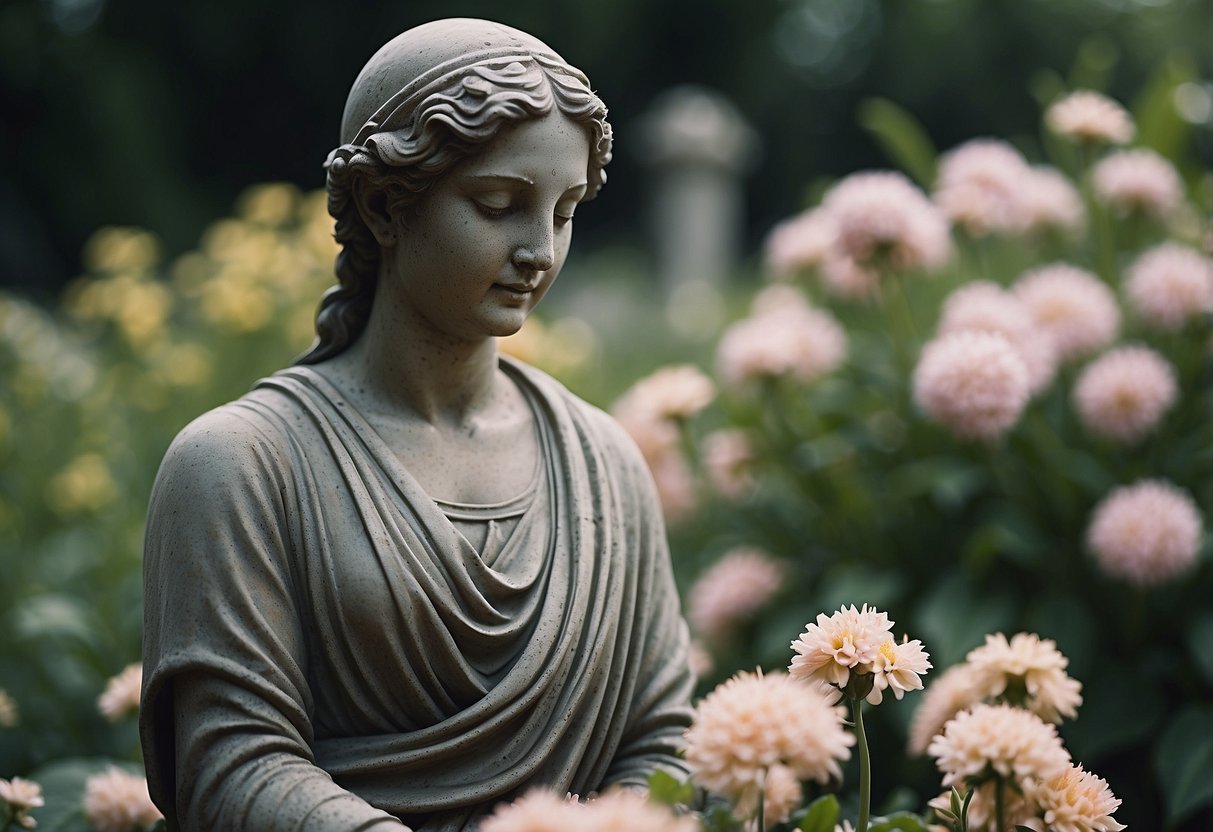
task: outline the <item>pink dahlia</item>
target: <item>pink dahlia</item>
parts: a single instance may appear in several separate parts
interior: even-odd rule
[[[764,828],[786,821],[794,810],[800,806],[803,798],[803,789],[800,781],[793,770],[786,766],[778,764],[771,767],[766,773],[761,791],[763,795]],[[737,814],[744,818],[750,818],[745,825],[746,832],[754,832],[757,828],[757,820],[759,789],[754,788],[741,796],[737,802]]]
[[[965,659],[970,671],[969,682],[977,699],[996,699],[1013,695],[1017,700],[1009,703],[1030,710],[1047,722],[1060,723],[1063,717],[1074,718],[1082,701],[1082,684],[1065,673],[1069,660],[1057,650],[1055,642],[1030,633],[1017,633],[1009,640],[1001,633],[986,636],[985,644],[971,651]]]
[[[1027,231],[1038,234],[1052,232],[1075,236],[1082,232],[1086,225],[1086,210],[1080,193],[1070,180],[1054,168],[1039,166],[1031,168],[1030,176],[1024,181],[1020,197],[1024,204]]]
[[[1122,802],[1109,790],[1107,781],[1077,766],[1071,766],[1063,772],[1045,781],[1034,795],[1040,806],[1046,828],[1052,832],[1119,832],[1127,827],[1113,820],[1112,815]]]
[[[913,386],[915,402],[928,418],[943,425],[961,438],[992,439],[999,437],[1016,424],[1028,402],[1030,394],[1029,374],[1024,362],[1004,336],[995,333],[979,331],[959,331],[942,336],[927,344],[914,371]]]
[[[89,823],[99,832],[130,832],[134,830],[148,830],[164,817],[151,800],[145,778],[112,766],[101,773],[88,778],[85,785],[83,811]]]
[[[737,801],[756,792],[771,769],[778,765],[786,766],[800,780],[814,780],[821,783],[842,778],[839,762],[848,759],[856,738],[844,729],[844,708],[832,705],[820,690],[784,675],[742,672],[720,685],[697,705],[691,727],[686,731],[686,758],[696,782],[711,791]]]
[[[925,753],[931,741],[957,713],[981,701],[983,695],[975,688],[973,671],[967,664],[961,663],[947,669],[927,687],[912,718],[907,749],[913,756],[920,756]]]
[[[1125,346],[1110,351],[1088,365],[1079,377],[1073,391],[1075,406],[1085,427],[1098,436],[1122,443],[1134,443],[1153,431],[1177,399],[1178,386],[1172,366],[1156,351],[1144,346]]]
[[[1127,111],[1113,99],[1093,91],[1078,90],[1053,103],[1046,112],[1045,119],[1047,125],[1052,132],[1074,141],[1124,144],[1131,140],[1134,134],[1134,125]]]
[[[802,269],[814,268],[820,265],[826,254],[833,246],[837,237],[836,223],[823,209],[818,208],[802,213],[777,225],[766,238],[764,258],[768,269],[776,278],[785,278]]]
[[[787,307],[759,312],[730,326],[723,335],[717,347],[717,364],[722,378],[728,384],[737,386],[757,379],[787,376],[802,382],[808,382],[836,368],[845,357],[846,343],[844,330],[832,316],[801,301]]]
[[[1132,485],[1116,489],[1097,505],[1087,532],[1087,543],[1105,574],[1145,587],[1169,581],[1192,567],[1199,552],[1203,532],[1201,518],[1195,503],[1187,493],[1166,481],[1142,480]]]
[[[699,825],[689,816],[675,814],[669,807],[650,802],[644,794],[630,789],[614,788],[578,807],[573,823],[561,828],[567,832],[574,830],[581,832],[697,832]],[[482,827],[483,832],[493,831]]]
[[[865,172],[846,177],[827,192],[821,206],[834,222],[836,230],[835,249],[844,256],[865,267],[890,267],[897,270],[934,270],[947,263],[951,255],[951,242],[946,219],[917,187],[902,174],[893,172]]]
[[[1129,302],[1142,319],[1155,328],[1170,332],[1178,331],[1190,320],[1213,311],[1213,265],[1208,258],[1191,249],[1175,243],[1164,243],[1145,252],[1130,267],[1126,287],[1126,292]]]
[[[511,803],[504,803],[497,806],[493,813],[479,823],[480,832],[566,832],[571,829],[577,829],[581,818],[580,806],[576,802],[547,789],[533,789]]]
[[[726,499],[735,500],[742,498],[753,489],[756,483],[751,471],[754,460],[754,450],[747,434],[740,429],[721,429],[707,434],[703,439],[701,451],[704,468],[709,482],[717,493]]]
[[[636,382],[614,405],[613,410],[623,414],[639,413],[658,419],[686,419],[696,415],[711,403],[716,393],[715,385],[712,380],[695,366],[687,364],[662,367]]]
[[[1032,170],[1022,155],[1006,142],[990,139],[976,139],[968,142],[946,153],[941,159],[934,194],[935,201],[951,221],[962,228],[972,237],[982,237],[991,234],[1018,234],[1027,230],[1030,220],[1025,199],[1025,186],[1032,178]]]
[[[109,721],[116,721],[131,713],[137,713],[139,709],[142,678],[142,663],[133,663],[124,668],[120,673],[108,680],[105,690],[98,700],[98,709]]]
[[[687,618],[694,632],[710,642],[726,638],[736,626],[762,608],[781,587],[787,572],[786,565],[761,550],[749,547],[740,547],[729,551],[715,563],[694,583],[689,592]]]
[[[821,283],[828,293],[835,297],[848,300],[863,300],[878,296],[880,289],[880,274],[872,268],[861,266],[852,259],[836,252],[830,252],[823,261],[818,275]]]
[[[937,330],[940,335],[961,331],[985,331],[1003,335],[1023,361],[1028,372],[1029,385],[1032,395],[1041,392],[1053,381],[1057,367],[1057,355],[1050,339],[1040,332],[1030,311],[1020,299],[994,282],[981,280],[965,284],[956,290],[945,300]]]
[[[1109,345],[1118,335],[1120,324],[1120,311],[1113,293],[1098,277],[1082,269],[1062,263],[1056,263],[1027,272],[1018,279],[1011,290],[1027,306],[1037,325],[1053,343],[1062,362],[1066,362]]]
[[[1138,148],[1110,154],[1095,165],[1092,174],[1093,188],[1099,198],[1121,214],[1137,214],[1163,219],[1168,218],[1178,210],[1183,200],[1183,185],[1174,167],[1168,160],[1152,150]]]
[[[1029,711],[1006,705],[979,704],[967,711],[960,711],[929,744],[928,754],[936,759],[937,766],[944,775],[942,784],[946,787],[964,784],[967,779],[980,777],[990,770],[1015,781],[1022,790],[1029,791],[1037,783],[1061,774],[1071,762],[1053,724],[1045,722]]]

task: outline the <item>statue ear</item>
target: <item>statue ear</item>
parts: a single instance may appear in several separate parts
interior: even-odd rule
[[[399,238],[400,220],[391,210],[387,192],[383,189],[373,187],[364,177],[356,177],[353,183],[353,196],[360,216],[380,246],[385,247],[395,245]]]

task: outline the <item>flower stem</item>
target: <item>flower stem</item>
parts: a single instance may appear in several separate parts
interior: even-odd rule
[[[757,816],[757,832],[765,832],[765,782],[766,778],[764,773],[763,782],[763,786],[759,789]]]
[[[869,751],[862,716],[863,698],[852,698],[853,714],[859,759],[860,772],[859,791],[859,812],[857,821],[856,832],[867,832],[870,812],[871,792],[871,768]]]
[[[995,805],[996,831],[1001,832],[1005,829],[1004,814],[1005,816],[1003,781],[1001,777],[996,777],[994,782],[995,784]]]

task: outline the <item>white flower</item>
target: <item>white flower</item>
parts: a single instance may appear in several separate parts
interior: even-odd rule
[[[1082,766],[1072,766],[1062,773],[1045,781],[1037,791],[1035,797],[1043,813],[1043,820],[1051,832],[1119,832],[1127,827],[1116,822],[1111,816],[1120,805],[1121,801],[1113,795],[1104,779],[1083,770]]]
[[[969,778],[976,778],[991,769],[1004,778],[1011,778],[1025,791],[1036,783],[1062,773],[1070,762],[1069,754],[1064,748],[1053,724],[1045,722],[1029,711],[1005,705],[978,704],[968,711],[960,711],[929,744],[928,751],[943,774],[943,786],[961,785]]]
[[[1031,390],[1027,367],[1006,338],[997,333],[982,331],[957,331],[939,337],[925,345],[913,376],[913,393],[916,404],[928,418],[945,426],[959,437],[969,439],[996,439],[1017,423],[1028,402]]]
[[[735,323],[726,330],[717,347],[717,363],[721,377],[727,384],[738,386],[760,378],[789,377],[802,382],[808,382],[836,368],[845,357],[846,341],[842,328],[832,316],[801,300],[775,309],[761,307],[750,317]]]
[[[1153,586],[1176,578],[1193,565],[1199,552],[1202,535],[1202,523],[1196,504],[1187,493],[1168,482],[1160,480],[1141,480],[1132,485],[1116,489],[1099,503],[1087,531],[1087,542],[1102,570],[1109,575],[1143,587]]]
[[[900,644],[890,641],[882,644],[872,665],[872,672],[874,679],[873,689],[866,698],[872,705],[879,705],[883,697],[883,691],[887,689],[892,691],[896,699],[900,700],[905,692],[922,689],[923,685],[920,677],[932,666],[919,640],[908,641],[904,639]]]
[[[834,245],[837,252],[865,267],[887,266],[900,270],[937,270],[950,259],[952,251],[947,220],[919,189],[902,174],[893,172],[863,172],[846,177],[827,192],[822,201],[822,208],[834,222],[836,235]]]
[[[1164,157],[1149,149],[1138,148],[1110,154],[1095,165],[1091,174],[1095,194],[1121,214],[1139,214],[1166,220],[1178,210],[1183,200],[1183,185],[1173,165]]]
[[[572,829],[577,829],[580,818],[579,805],[546,789],[532,789],[512,803],[498,805],[493,813],[480,821],[480,832],[567,832]]]
[[[1014,687],[1017,700],[1022,696],[1023,700],[1009,703],[1024,707],[1049,722],[1060,723],[1063,717],[1074,718],[1082,701],[1082,684],[1065,673],[1068,659],[1057,650],[1055,642],[1029,633],[1017,633],[1009,640],[1001,633],[986,636],[985,644],[971,651],[966,658],[970,671],[968,682],[977,694],[977,699],[989,699],[1004,696]]]
[[[1129,302],[1142,319],[1155,328],[1170,332],[1178,331],[1190,320],[1213,311],[1213,263],[1196,251],[1174,243],[1164,243],[1143,253],[1130,267],[1125,288]]]
[[[1099,93],[1087,90],[1078,90],[1053,103],[1045,113],[1046,124],[1054,133],[1076,141],[1098,142],[1116,144],[1124,144],[1131,140],[1134,134],[1134,125],[1128,113],[1119,103]]]
[[[909,753],[916,756],[924,754],[931,741],[957,713],[981,701],[983,694],[976,688],[973,670],[968,664],[960,663],[947,669],[928,686],[912,718],[907,746]]]
[[[129,713],[137,713],[139,709],[142,680],[142,663],[132,663],[124,668],[121,672],[108,680],[105,690],[98,699],[98,710],[110,721],[117,721]]]
[[[823,209],[817,208],[798,215],[777,225],[768,235],[765,245],[765,259],[767,267],[776,277],[785,278],[802,269],[817,267],[835,243],[837,236],[836,222]]]
[[[1108,345],[1116,338],[1120,324],[1120,311],[1113,293],[1098,277],[1082,269],[1061,262],[1032,270],[1020,276],[1012,288],[1013,292],[1028,308],[1039,328],[1044,331],[1056,348],[1058,356],[1063,363],[1093,352]]]
[[[88,822],[99,832],[130,832],[134,830],[147,830],[163,817],[149,796],[146,779],[111,766],[102,773],[88,778],[86,782],[83,809]]]
[[[973,237],[981,237],[991,234],[1020,234],[1027,230],[1030,224],[1029,201],[1025,198],[1028,183],[1032,181],[1032,170],[1020,152],[1006,142],[989,139],[975,139],[947,152],[941,159],[934,196],[936,202],[950,219]]]

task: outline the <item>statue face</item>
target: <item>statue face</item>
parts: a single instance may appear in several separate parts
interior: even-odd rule
[[[410,319],[418,317],[442,333],[466,341],[515,333],[558,275],[570,246],[573,212],[586,193],[590,143],[584,129],[557,111],[504,130],[483,152],[460,163],[431,188],[416,210],[404,220],[398,243],[385,254],[392,268],[389,289]]]

